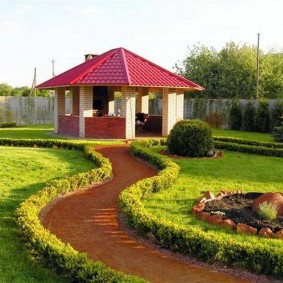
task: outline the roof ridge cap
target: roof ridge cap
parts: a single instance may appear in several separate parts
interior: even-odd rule
[[[126,74],[126,79],[128,84],[130,85],[131,83],[131,79],[130,74],[128,68],[127,61],[125,53],[125,49],[122,47],[121,46],[120,51],[123,59],[122,62],[124,71]]]
[[[116,49],[112,49],[98,56],[100,56],[104,55],[109,52],[110,53],[106,55],[104,59],[98,60],[98,62],[85,70],[84,72],[75,78],[70,82],[71,85],[75,84],[77,81],[81,79],[87,74],[91,71],[98,67],[102,64],[110,57],[114,54],[115,54]],[[95,56],[92,60],[97,59]],[[82,63],[83,64],[86,62]]]

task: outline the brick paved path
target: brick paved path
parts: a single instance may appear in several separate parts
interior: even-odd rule
[[[136,160],[129,155],[129,146],[125,145],[119,146],[98,147],[97,150],[112,161],[114,176],[112,181],[103,185],[87,190],[81,191],[61,199],[47,212],[43,220],[43,225],[64,242],[69,243],[77,250],[81,252],[85,252],[94,260],[99,260],[111,267],[129,274],[137,275],[146,279],[152,282],[172,282],[177,283],[192,282],[244,282],[228,275],[209,271],[204,268],[192,266],[178,261],[160,253],[151,247],[145,246],[131,238],[120,228],[117,220],[118,210],[118,205],[117,201],[119,193],[128,186],[143,178],[155,175],[156,171],[147,165]]]

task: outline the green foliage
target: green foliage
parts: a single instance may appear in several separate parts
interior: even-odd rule
[[[170,153],[179,155],[183,156],[198,157],[206,156],[208,151],[213,149],[213,142],[211,134],[211,129],[207,123],[197,119],[192,120],[182,120],[175,124],[168,137],[167,142],[168,149]]]
[[[255,122],[256,110],[253,101],[249,101],[245,107],[244,109],[243,118],[243,130],[252,132],[255,131]]]
[[[277,100],[275,103],[271,113],[271,116],[272,124],[271,128],[277,127],[281,125],[281,117],[283,117],[283,101]]]
[[[22,96],[27,97],[30,95],[31,89],[27,86],[17,87],[13,88],[13,87],[5,83],[1,83],[3,84],[0,84],[0,96]],[[47,97],[51,96],[51,91],[49,90],[41,89],[37,89],[36,91],[36,95],[39,96],[43,97]]]
[[[275,219],[277,216],[277,209],[276,205],[266,202],[262,202],[264,203],[259,204],[258,209],[258,213],[261,218],[271,221]]]
[[[256,94],[256,47],[245,44],[240,45],[233,42],[229,42],[218,52],[214,48],[201,45],[195,45],[189,49],[187,58],[182,62],[175,65],[177,72],[181,75],[205,87],[204,96],[212,98],[255,98]],[[270,98],[283,98],[283,53],[274,50],[265,54],[260,49],[260,93],[261,97]],[[200,93],[187,93],[191,96],[198,96]]]
[[[143,144],[138,142],[131,145],[134,154],[148,161],[153,160],[157,164],[168,165],[160,171],[158,176],[143,180],[129,187],[120,194],[119,203],[122,210],[126,215],[130,224],[142,234],[153,239],[163,247],[186,254],[194,255],[198,258],[209,262],[216,261],[220,261],[226,264],[239,266],[261,273],[283,276],[283,256],[280,242],[271,245],[270,240],[266,239],[259,241],[252,236],[230,235],[225,233],[233,233],[226,231],[218,233],[220,228],[216,227],[206,226],[203,230],[200,223],[188,222],[185,226],[176,221],[180,213],[180,209],[175,213],[173,219],[169,220],[162,216],[151,213],[144,206],[143,200],[145,201],[154,197],[153,192],[157,192],[158,196],[165,194],[164,189],[168,188],[176,182],[179,170],[171,160],[154,152],[147,147],[143,149]],[[172,210],[172,204],[178,204],[182,202],[182,198],[175,198],[180,195],[185,199],[186,193],[183,188],[184,184],[174,191],[174,199],[169,209]],[[190,186],[190,192],[196,191],[200,184],[197,182],[190,185],[191,180],[188,176],[189,171],[182,166],[182,171],[185,176],[185,184]],[[188,201],[182,213],[188,214]],[[189,167],[189,162],[178,159],[182,163]],[[158,204],[162,204],[165,202],[159,198]],[[215,169],[215,165],[213,165],[213,173],[218,173]],[[163,208],[163,215],[168,211]],[[208,186],[202,183],[202,188]],[[213,232],[213,229],[217,229],[217,233]],[[189,204],[193,203],[190,197]],[[156,160],[160,157],[160,161]]]
[[[1,83],[0,86],[0,96],[10,96],[13,89],[12,87],[5,83]]]
[[[279,147],[276,146],[275,148],[266,146],[261,144],[262,145],[250,145],[246,143],[233,142],[229,142],[219,141],[215,140],[214,143],[216,148],[219,149],[225,149],[227,150],[240,152],[253,154],[269,156],[278,157],[283,157],[283,148]]]
[[[234,101],[232,104],[232,106],[229,112],[229,123],[230,129],[235,130],[239,130],[241,129],[242,121],[242,114],[240,104]]]
[[[17,126],[18,125],[14,122],[3,122],[5,123],[0,123],[0,128],[13,128]]]
[[[22,235],[36,254],[50,266],[56,269],[71,281],[80,282],[146,282],[136,277],[125,275],[121,273],[105,267],[102,263],[93,261],[87,258],[87,256],[76,251],[68,244],[64,244],[41,225],[39,215],[42,209],[59,195],[63,195],[77,189],[100,183],[112,174],[112,169],[110,161],[98,153],[93,150],[93,146],[84,143],[55,140],[20,140],[0,139],[0,144],[5,145],[23,146],[50,147],[81,150],[87,158],[96,164],[99,168],[93,169],[85,173],[80,173],[66,178],[53,181],[39,192],[25,200],[16,211],[17,221],[21,229]]]
[[[283,142],[283,124],[282,126],[276,127],[273,129],[273,134],[272,132],[275,141],[278,142]]]
[[[270,132],[271,128],[271,123],[270,116],[269,105],[267,101],[263,100],[262,99],[259,103],[255,118],[255,130],[258,132]]]

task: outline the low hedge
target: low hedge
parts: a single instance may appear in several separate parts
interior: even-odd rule
[[[54,140],[22,140],[0,139],[0,145],[21,146],[51,147],[80,150],[84,152],[85,156],[99,167],[84,173],[80,173],[63,179],[53,181],[41,190],[24,201],[16,211],[17,220],[22,235],[31,250],[47,264],[65,277],[71,282],[146,282],[145,280],[118,272],[108,268],[100,262],[95,262],[87,258],[87,255],[80,253],[72,248],[69,244],[65,244],[41,225],[39,218],[39,214],[46,205],[57,197],[80,188],[84,188],[101,182],[112,175],[112,167],[110,161],[98,153],[94,151],[93,145],[77,142]]]
[[[260,146],[270,148],[280,149],[281,147],[283,150],[283,145],[282,143],[268,142],[262,142],[247,140],[239,138],[227,137],[213,136],[214,141],[225,142],[233,143],[238,144],[250,145],[255,146]]]
[[[18,125],[14,122],[3,122],[5,123],[0,123],[0,128],[12,128],[17,126]]]
[[[254,236],[236,236],[226,235],[225,231],[220,234],[203,230],[197,226],[187,226],[179,225],[163,219],[159,219],[147,211],[143,206],[142,199],[155,192],[168,188],[174,183],[178,176],[179,168],[175,163],[168,158],[152,152],[146,147],[149,145],[145,142],[135,142],[131,145],[133,154],[150,162],[161,170],[158,175],[138,182],[125,190],[120,194],[119,203],[122,210],[127,217],[131,225],[141,234],[152,238],[162,246],[181,253],[192,255],[202,260],[210,262],[218,261],[228,265],[242,267],[259,273],[270,274],[276,276],[283,276],[283,250],[282,245],[275,244],[271,245],[270,241],[279,241],[277,240],[260,239],[253,240]],[[246,238],[251,240],[245,241]],[[241,237],[240,241],[238,237]]]
[[[251,145],[243,144],[228,142],[218,141],[214,141],[214,144],[217,149],[225,149],[227,150],[241,152],[246,153],[255,154],[273,157],[283,157],[283,148],[273,148],[262,146],[255,146]]]

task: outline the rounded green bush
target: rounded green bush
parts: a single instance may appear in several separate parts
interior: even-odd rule
[[[213,144],[212,133],[211,129],[207,123],[197,119],[191,120],[182,120],[175,124],[168,137],[167,142],[167,146],[170,153],[179,155],[183,156],[196,157],[200,157],[207,156],[209,151],[213,150]]]

